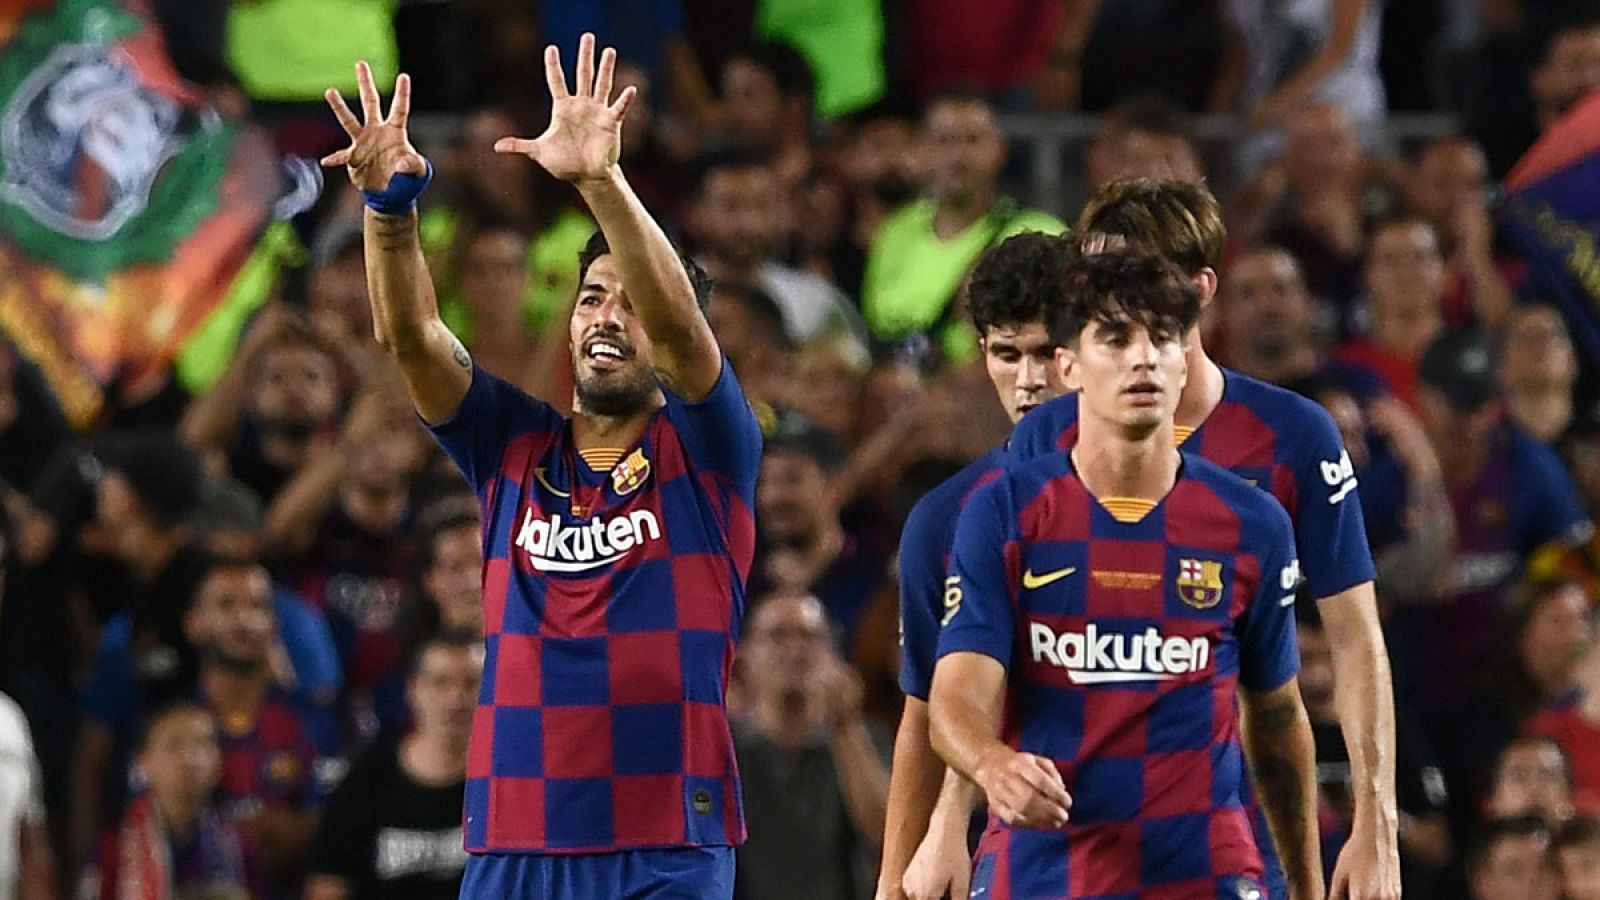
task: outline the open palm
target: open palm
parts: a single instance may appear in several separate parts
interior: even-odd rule
[[[522,154],[532,159],[557,178],[575,183],[600,179],[608,176],[620,157],[622,123],[637,90],[631,86],[624,89],[614,102],[610,102],[616,57],[615,51],[609,47],[602,53],[596,72],[594,35],[585,33],[580,41],[576,70],[576,93],[569,92],[557,47],[546,47],[544,62],[552,103],[551,123],[537,139],[503,138],[494,145],[497,152]]]
[[[384,117],[370,68],[364,61],[356,64],[357,79],[365,123],[357,118],[338,91],[330,88],[325,96],[336,117],[352,141],[351,146],[324,157],[321,162],[325,166],[345,165],[352,182],[360,191],[379,192],[387,189],[394,174],[405,173],[420,176],[426,173],[426,163],[409,141],[406,129],[410,109],[411,87],[409,76],[402,74],[398,76],[389,115]]]

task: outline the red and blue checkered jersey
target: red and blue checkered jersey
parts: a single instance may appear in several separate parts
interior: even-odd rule
[[[1331,416],[1319,404],[1288,390],[1224,369],[1224,391],[1219,405],[1183,443],[1181,448],[1228,470],[1271,493],[1291,516],[1307,589],[1311,598],[1325,598],[1374,579],[1376,574],[1366,534],[1354,468]],[[1078,395],[1068,393],[1029,412],[1015,428],[1011,447],[1014,460],[1029,460],[1074,446],[1077,437]]]
[[[899,684],[904,694],[926,701],[930,692],[941,620],[944,615],[950,567],[950,552],[960,510],[972,492],[1000,475],[1006,462],[1005,445],[995,447],[923,496],[913,507],[906,520],[899,547],[898,570],[901,658]]]
[[[338,756],[333,724],[325,711],[313,708],[282,689],[270,688],[253,718],[229,716],[214,710],[222,765],[217,799],[228,816],[236,820],[249,818],[265,806],[301,810],[319,807],[343,772],[342,760]]]
[[[973,494],[960,515],[954,547],[955,597],[940,636],[939,655],[972,651],[997,659],[1008,671],[1002,738],[1010,747],[1054,760],[1074,801],[1065,829],[1017,829],[992,818],[980,844],[977,865],[996,900],[1217,895],[1222,886],[1243,878],[1259,883],[1264,871],[1245,804],[1245,761],[1239,737],[1237,687],[1266,692],[1285,685],[1299,669],[1292,606],[1298,573],[1289,518],[1275,500],[1225,470],[1186,453],[1173,490],[1136,523],[1119,522],[1078,480],[1064,452],[1015,467]]]
[[[464,833],[471,852],[572,854],[654,847],[737,845],[745,832],[725,699],[755,540],[753,505],[762,447],[761,431],[726,361],[717,384],[704,400],[692,404],[667,393],[665,406],[652,415],[641,438],[609,472],[596,472],[578,455],[569,421],[551,407],[478,368],[456,415],[431,431],[477,493],[483,512],[486,663],[468,757]]]

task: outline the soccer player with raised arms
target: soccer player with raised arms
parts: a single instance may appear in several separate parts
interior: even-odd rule
[[[1287,390],[1219,367],[1207,354],[1196,328],[1185,337],[1189,379],[1178,401],[1175,433],[1183,449],[1229,470],[1275,496],[1293,520],[1306,593],[1316,603],[1332,644],[1337,672],[1336,707],[1351,762],[1355,817],[1353,831],[1336,861],[1330,895],[1337,900],[1398,900],[1400,893],[1396,798],[1393,688],[1388,655],[1379,622],[1374,586],[1375,571],[1365,531],[1353,467],[1333,419],[1317,404]],[[1225,232],[1218,202],[1203,185],[1181,181],[1131,177],[1105,185],[1085,206],[1072,233],[1085,253],[1128,246],[1154,251],[1181,268],[1207,304],[1216,293]],[[1019,423],[1012,440],[1013,459],[1029,459],[1072,447],[1080,428],[1080,397],[1070,393],[1042,406]],[[1282,900],[1283,885],[1263,823],[1256,819],[1257,835],[1267,859],[1268,898]]]
[[[615,54],[608,48],[596,62],[594,38],[585,34],[578,49],[575,85],[569,90],[554,46],[543,59],[552,99],[551,125],[538,139],[501,139],[496,151],[523,154],[577,188],[601,228],[579,260],[580,288],[570,325],[575,395],[572,418],[479,368],[441,321],[420,246],[414,203],[432,171],[406,138],[411,83],[401,74],[386,118],[368,68],[358,64],[362,120],[331,90],[327,98],[353,143],[323,163],[344,166],[367,202],[364,232],[375,335],[400,366],[419,414],[476,491],[483,511],[486,662],[468,755],[464,832],[469,858],[461,896],[507,898],[729,898],[733,890],[733,849],[745,836],[725,696],[754,545],[753,495],[761,458],[761,431],[702,314],[710,283],[699,268],[682,260],[629,186],[619,167],[621,126],[636,89],[612,97]]]
[[[972,895],[1005,900],[1062,900],[1108,896],[1260,898],[1264,869],[1244,801],[1247,756],[1295,900],[1322,898],[1312,734],[1298,691],[1293,602],[1299,576],[1289,518],[1276,501],[1230,472],[1175,448],[1174,416],[1187,375],[1183,340],[1199,317],[1199,294],[1181,272],[1152,253],[1110,253],[1078,258],[1063,273],[1061,305],[1050,318],[1064,385],[1082,394],[1075,447],[1014,466],[972,495],[961,512],[953,552],[950,610],[940,636],[930,704],[932,743],[948,764],[984,790],[991,813],[972,876]]]
[[[950,551],[959,510],[973,490],[997,476],[1005,465],[1006,446],[997,446],[922,497],[906,519],[899,550],[898,582],[901,620],[901,668],[898,680],[906,698],[895,743],[883,852],[877,891],[879,899],[965,897],[971,867],[966,838],[973,800],[969,783],[948,771],[929,743],[927,704],[944,605]],[[1012,424],[1031,410],[1062,393],[1046,316],[1058,300],[1060,274],[1073,253],[1065,237],[1022,231],[983,253],[967,284],[968,310],[977,329],[986,371]]]

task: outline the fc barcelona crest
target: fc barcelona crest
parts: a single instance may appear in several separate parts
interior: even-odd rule
[[[1222,562],[1188,559],[1180,559],[1180,569],[1176,585],[1179,597],[1187,604],[1197,609],[1207,609],[1216,605],[1223,595]]]
[[[641,486],[650,473],[650,463],[641,449],[634,449],[632,454],[614,467],[611,474],[614,492],[620,496],[631,493]]]

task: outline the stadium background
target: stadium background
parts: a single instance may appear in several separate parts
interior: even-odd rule
[[[406,699],[407,660],[434,635],[479,627],[471,497],[420,430],[369,334],[355,192],[308,162],[343,144],[320,94],[330,84],[353,95],[352,60],[370,59],[382,86],[403,68],[416,82],[415,140],[438,170],[420,209],[445,316],[483,365],[558,403],[569,390],[563,323],[589,221],[574,193],[525,162],[491,154],[493,139],[544,127],[540,46],[595,30],[643,93],[625,129],[623,168],[650,208],[719,280],[711,320],[768,432],[751,610],[733,697],[753,840],[739,862],[742,899],[870,897],[896,691],[894,559],[900,524],[917,496],[1004,438],[1007,427],[960,311],[959,280],[984,246],[1019,228],[1060,228],[1097,184],[1130,174],[1205,179],[1224,203],[1230,234],[1221,292],[1203,327],[1225,365],[1309,393],[1336,415],[1358,476],[1398,681],[1401,831],[1408,897],[1600,898],[1600,547],[1587,520],[1600,505],[1600,322],[1592,277],[1600,100],[1600,12],[1554,0],[553,0],[19,0],[0,16],[0,333],[0,485],[6,522],[0,677],[0,810],[0,893],[20,867],[22,896],[116,895],[107,865],[151,827],[127,801],[160,788],[129,759],[150,753],[143,720],[208,673],[189,645],[202,551],[248,550],[269,563],[275,593],[267,677],[281,689],[273,720],[217,721],[220,793],[202,832],[238,835],[243,864],[183,856],[219,896],[292,896],[344,886],[355,896],[453,896],[449,782],[426,798],[446,822],[391,821],[376,780],[414,718],[448,723],[448,701]],[[1307,700],[1318,726],[1325,860],[1331,866],[1349,814],[1326,662],[1306,622]]]

